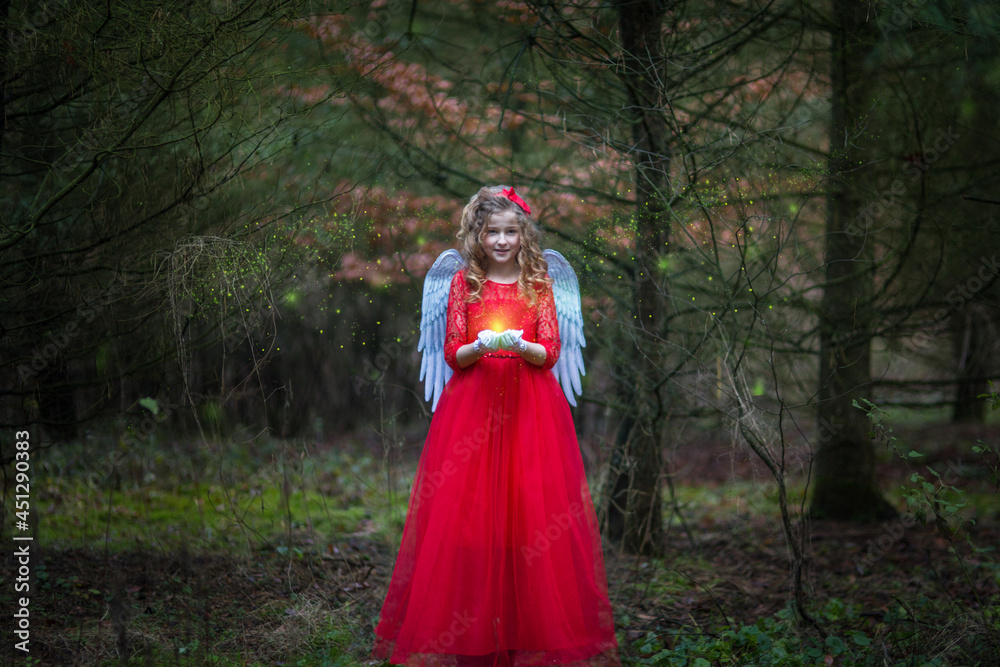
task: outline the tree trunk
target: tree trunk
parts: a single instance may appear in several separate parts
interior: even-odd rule
[[[953,353],[957,374],[956,398],[952,416],[953,423],[969,423],[982,424],[985,420],[987,401],[978,397],[989,392],[989,386],[985,378],[991,375],[989,364],[991,356],[988,316],[974,305],[967,305],[964,309],[954,314],[951,319]]]
[[[612,458],[607,511],[607,537],[633,553],[657,554],[662,551],[662,507],[661,492],[662,454],[660,435],[665,414],[655,371],[657,353],[666,334],[664,313],[665,302],[657,259],[665,252],[669,233],[665,202],[668,193],[670,160],[668,127],[662,112],[661,97],[666,76],[662,54],[661,27],[665,12],[665,3],[649,0],[620,0],[617,5],[622,44],[621,75],[629,94],[628,116],[632,126],[632,151],[636,180],[636,266],[633,278],[634,312],[642,352],[635,346],[629,348],[625,381],[619,389],[624,404],[630,406],[632,413],[624,418],[618,433]]]
[[[9,78],[7,70],[7,63],[9,48],[9,34],[0,38],[0,155],[3,155],[3,143],[7,129],[6,114],[7,82]],[[10,0],[0,0],[0,18],[6,26],[9,20]]]
[[[869,111],[868,82],[872,75],[863,71],[862,63],[870,47],[868,6],[851,0],[834,0],[832,19],[836,22],[831,39],[831,114],[828,211],[826,227],[825,288],[820,315],[820,345],[818,423],[826,425],[819,440],[815,464],[816,477],[810,510],[811,517],[863,521],[889,517],[896,513],[879,491],[875,469],[876,457],[865,414],[851,403],[867,396],[870,386],[870,345],[873,322],[873,271],[868,220],[857,218],[861,209],[860,189],[865,183],[866,148],[871,146],[872,137],[863,133],[864,115]]]

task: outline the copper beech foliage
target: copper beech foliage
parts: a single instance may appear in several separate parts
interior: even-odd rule
[[[632,159],[622,120],[614,109],[616,93],[607,74],[616,42],[614,17],[583,5],[563,9],[580,21],[595,47],[589,52],[559,52],[579,70],[572,77],[581,97],[573,99],[563,94],[567,73],[537,67],[528,78],[511,71],[518,61],[518,40],[546,39],[539,5],[523,2],[498,3],[488,6],[454,1],[428,14],[440,23],[424,41],[457,42],[446,55],[466,54],[461,63],[427,55],[434,47],[421,48],[420,34],[409,34],[409,4],[377,1],[364,13],[325,14],[301,21],[298,28],[322,45],[323,51],[367,83],[329,101],[381,135],[381,143],[371,148],[378,175],[332,205],[325,225],[360,225],[333,277],[381,283],[421,277],[435,255],[453,244],[453,230],[465,199],[482,183],[514,183],[530,198],[541,223],[626,260],[634,253]],[[825,94],[826,86],[805,61],[799,63],[739,62],[737,56],[707,89],[668,111],[676,142],[684,155],[673,174],[678,246],[736,247],[748,216],[759,219],[752,230],[763,239],[765,220],[773,216],[775,198],[809,200],[821,180],[821,174],[782,170],[776,158],[772,170],[741,169],[739,154],[748,143],[768,147],[773,138],[760,131],[767,119],[792,113]],[[801,201],[792,208],[802,231],[800,241],[817,237],[822,211]],[[303,100],[317,100],[328,94],[327,85],[288,88]],[[679,20],[673,30],[695,33],[703,29],[701,17]],[[583,109],[581,100],[588,96],[607,108]],[[551,34],[543,49],[563,48]],[[431,18],[418,14],[417,33]]]
[[[344,15],[324,15],[302,23],[301,29],[321,42],[330,53],[337,53],[358,77],[364,77],[368,85],[335,103],[346,106],[392,141],[378,179],[338,200],[330,210],[329,224],[343,224],[346,219],[362,226],[333,276],[343,279],[363,279],[374,284],[420,277],[440,251],[453,246],[458,217],[466,200],[483,183],[508,183],[516,179],[511,167],[542,154],[568,157],[545,164],[543,186],[537,187],[518,179],[515,185],[529,198],[539,220],[549,226],[580,230],[586,221],[609,217],[614,206],[600,198],[578,196],[573,190],[589,189],[602,190],[612,183],[627,190],[629,162],[617,152],[577,144],[548,128],[561,120],[555,115],[546,116],[527,110],[533,95],[521,82],[480,81],[476,86],[450,80],[422,63],[406,60],[410,53],[397,51],[398,43],[371,39],[365,30],[357,29],[357,18]],[[462,187],[438,187],[426,172],[426,153],[451,161]],[[505,3],[492,8],[478,7],[514,24],[527,20],[527,9],[519,3]],[[627,250],[629,234],[611,224],[597,232],[601,242]],[[305,98],[324,95],[322,87],[293,91]],[[368,17],[374,22],[382,5],[376,3]],[[449,3],[459,12],[464,3]]]

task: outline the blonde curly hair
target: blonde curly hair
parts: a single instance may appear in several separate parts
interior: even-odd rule
[[[547,264],[540,246],[541,232],[536,222],[516,203],[502,194],[508,186],[485,186],[478,191],[464,208],[457,236],[460,242],[460,252],[467,264],[466,279],[468,290],[466,301],[470,303],[480,300],[486,273],[487,255],[482,244],[489,220],[493,215],[513,210],[519,225],[520,247],[515,261],[521,269],[518,280],[519,291],[533,306],[537,300],[537,290],[543,285],[549,285],[553,282],[547,275]]]

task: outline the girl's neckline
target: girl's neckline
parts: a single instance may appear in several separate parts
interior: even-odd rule
[[[512,282],[508,283],[500,282],[490,279],[486,278],[486,282],[490,282],[499,285],[503,285],[507,286],[512,285],[517,285],[518,281],[516,280]]]

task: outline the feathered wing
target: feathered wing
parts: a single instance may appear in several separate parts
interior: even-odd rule
[[[447,322],[447,310],[450,287],[454,274],[465,265],[458,251],[450,249],[443,252],[436,260],[426,275],[424,283],[421,310],[420,334],[417,349],[423,352],[420,371],[420,380],[424,381],[425,400],[432,400],[432,411],[435,409],[443,389],[453,372],[444,360],[444,346]]]
[[[556,311],[560,334],[561,352],[552,370],[571,405],[576,406],[575,395],[582,394],[581,377],[585,373],[582,350],[586,345],[583,329],[583,320],[578,279],[572,267],[562,254],[552,249],[546,249],[543,254],[548,264],[548,273],[553,281],[553,289]]]

